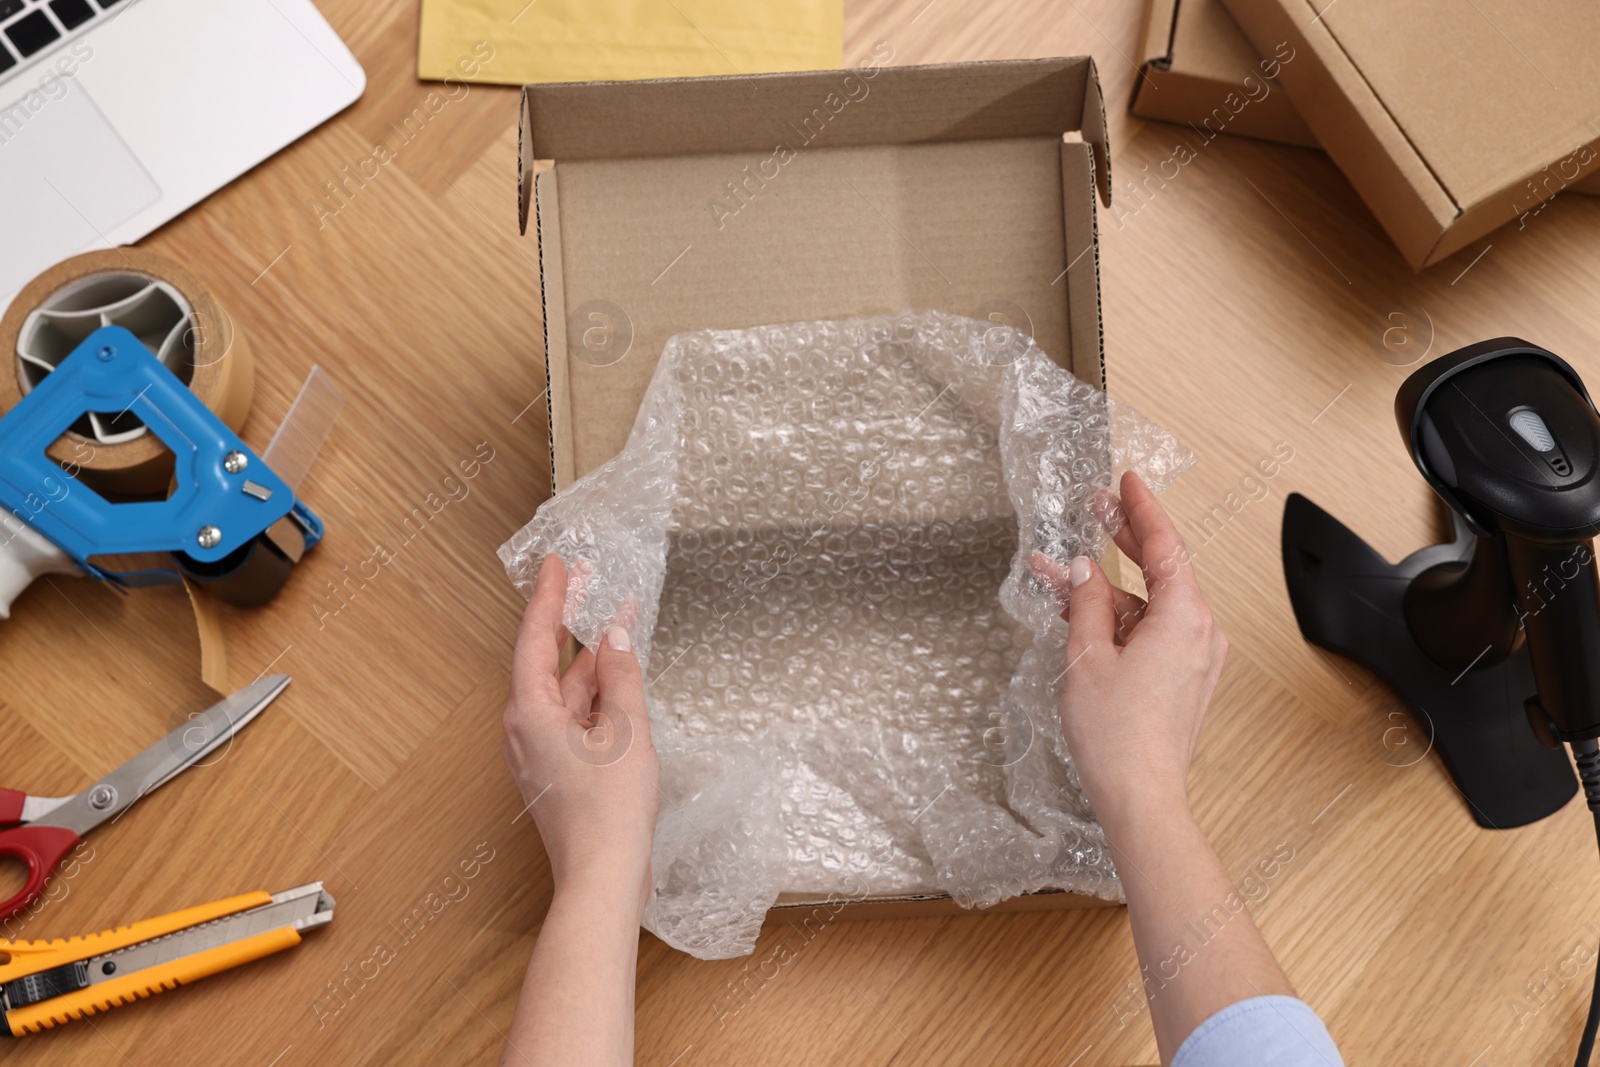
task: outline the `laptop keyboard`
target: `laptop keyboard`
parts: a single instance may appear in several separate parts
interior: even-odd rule
[[[76,36],[77,32],[89,26],[97,16],[124,0],[0,0],[0,84],[16,72],[25,61],[66,37]]]

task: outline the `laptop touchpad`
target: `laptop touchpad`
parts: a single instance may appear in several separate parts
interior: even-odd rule
[[[52,264],[83,249],[107,243],[105,234],[160,198],[160,188],[128,149],[88,94],[73,78],[52,79],[50,96],[40,88],[0,109],[0,201],[5,214],[0,250],[0,300]]]

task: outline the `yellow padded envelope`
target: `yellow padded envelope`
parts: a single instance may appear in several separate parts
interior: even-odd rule
[[[831,69],[842,66],[842,0],[531,0],[422,0],[418,72],[421,78],[520,84],[535,82],[605,80]]]

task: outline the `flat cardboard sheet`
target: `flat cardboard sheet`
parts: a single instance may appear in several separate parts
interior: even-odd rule
[[[843,18],[841,0],[761,0],[760,4],[733,0],[421,0],[418,77],[512,84],[583,80],[618,80],[720,74],[744,74],[836,68],[842,63]]]
[[[1510,0],[1338,0],[1223,0],[1259,52],[1285,40],[1300,54],[1279,75],[1297,109],[1414,267],[1435,263],[1509,221],[1527,218],[1551,198],[1592,178],[1600,164],[1600,5],[1555,0],[1515,3]]]

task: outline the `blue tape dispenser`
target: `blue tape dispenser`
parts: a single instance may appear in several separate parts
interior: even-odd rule
[[[220,600],[249,607],[270,600],[286,581],[294,563],[323,537],[322,521],[298,500],[292,487],[247,446],[128,330],[117,325],[95,330],[0,420],[0,618],[7,616],[12,598],[38,574],[77,571],[124,587],[177,583],[185,576],[203,584]],[[174,454],[174,485],[167,498],[112,502],[72,477],[46,455],[46,449],[86,412],[132,413]],[[114,557],[166,553],[165,566],[114,571]]]

